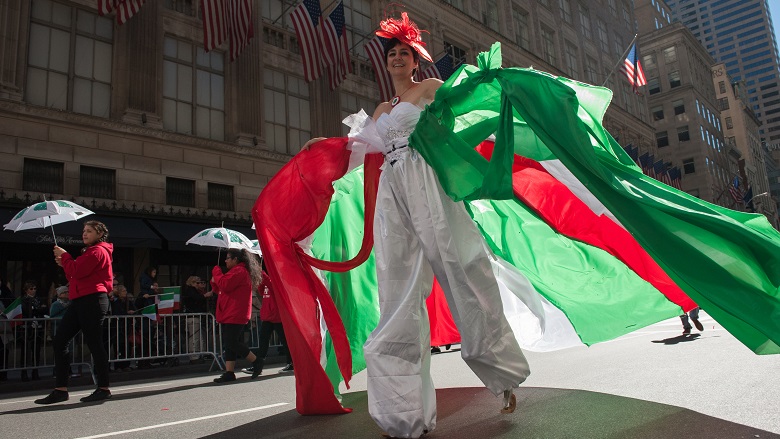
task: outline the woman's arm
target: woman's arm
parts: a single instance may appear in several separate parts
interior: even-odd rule
[[[91,248],[75,260],[67,251],[61,254],[61,263],[66,275],[70,279],[81,279],[89,276],[94,272],[96,268],[103,264],[106,254],[103,250],[98,247],[96,248]]]
[[[214,283],[221,293],[228,294],[232,294],[241,286],[249,281],[249,275],[246,269],[241,266],[236,266],[223,275],[218,266],[212,271],[213,277],[212,282]]]

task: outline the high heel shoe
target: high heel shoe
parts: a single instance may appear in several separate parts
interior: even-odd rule
[[[500,411],[501,414],[509,414],[514,412],[516,408],[516,397],[513,392],[513,389],[509,389],[504,391],[503,396],[503,407]]]

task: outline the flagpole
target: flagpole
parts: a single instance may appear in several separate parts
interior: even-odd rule
[[[282,12],[276,19],[272,21],[271,25],[275,25],[279,19],[280,19],[289,11],[291,7],[295,5],[295,2],[293,2],[285,8]]]
[[[621,63],[625,62],[625,58],[630,51],[636,41],[638,35],[636,33],[634,37],[628,46],[628,47],[620,57],[618,62],[609,73],[601,87],[606,87],[607,82],[614,72],[620,65]]]

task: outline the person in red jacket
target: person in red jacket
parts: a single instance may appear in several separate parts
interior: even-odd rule
[[[252,285],[260,282],[261,277],[259,265],[253,255],[243,249],[228,249],[225,261],[227,269],[225,274],[218,265],[213,268],[211,281],[212,289],[217,296],[216,320],[221,326],[222,342],[226,371],[218,378],[213,381],[220,384],[236,380],[234,370],[237,357],[244,357],[252,363],[254,370],[259,372],[252,372],[252,379],[256,379],[262,369],[262,360],[249,350],[243,340],[244,328],[251,318]]]
[[[94,370],[97,380],[97,388],[91,395],[81,398],[81,402],[95,402],[111,398],[109,387],[109,359],[103,343],[103,323],[109,312],[109,299],[107,294],[113,287],[112,255],[113,245],[107,242],[109,233],[105,225],[97,221],[86,221],[83,226],[82,239],[85,246],[82,250],[82,255],[75,259],[61,247],[55,246],[53,251],[56,263],[63,268],[69,283],[70,305],[59,323],[53,342],[56,378],[55,389],[46,397],[34,401],[38,404],[50,404],[68,400],[68,381],[70,374],[70,353],[67,345],[81,331],[93,358]]]
[[[257,354],[260,367],[259,371],[256,367],[242,369],[242,372],[260,375],[264,364],[264,360],[267,354],[269,347],[271,334],[275,331],[281,342],[287,358],[287,364],[284,368],[280,370],[280,374],[294,371],[291,355],[285,337],[280,315],[275,300],[271,281],[265,269],[265,261],[263,260],[261,264],[262,272],[262,281],[258,287],[258,292],[262,298],[262,304],[260,310],[260,315],[261,323],[259,333],[259,350]]]

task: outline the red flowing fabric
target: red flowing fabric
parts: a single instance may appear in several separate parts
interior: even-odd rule
[[[608,217],[597,215],[564,184],[548,173],[540,163],[515,154],[513,169],[513,190],[516,197],[526,205],[539,214],[550,226],[563,235],[602,249],[619,259],[671,301],[687,312],[697,306],[676,284],[634,238],[631,234]],[[492,155],[494,142],[484,141],[476,148],[486,159]]]
[[[343,407],[334,395],[334,390],[321,364],[322,342],[320,331],[320,308],[332,340],[340,371],[348,388],[352,373],[351,352],[343,323],[327,290],[311,268],[312,262],[326,268],[331,264],[306,256],[296,243],[312,234],[323,221],[334,191],[332,183],[346,174],[351,151],[346,149],[347,138],[331,138],[312,144],[309,150],[300,152],[271,179],[258,198],[252,212],[258,238],[272,282],[276,287],[276,297],[290,351],[295,365],[297,411],[304,415],[333,414],[350,413],[351,409]],[[366,156],[365,177],[365,198],[367,206],[374,206],[382,157]],[[332,268],[343,270],[359,265],[361,259],[369,254],[373,245],[371,233],[367,233],[358,256],[347,262],[334,264]],[[366,230],[372,230],[374,209],[366,209]]]
[[[452,316],[443,291],[439,283],[435,279],[432,290],[426,301],[426,305],[429,318],[431,338],[430,342],[431,346],[439,346],[460,343],[461,337]]]

